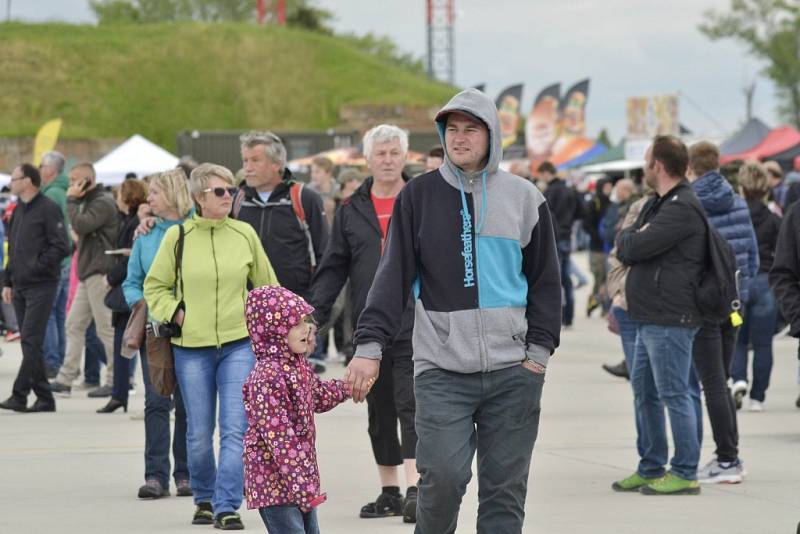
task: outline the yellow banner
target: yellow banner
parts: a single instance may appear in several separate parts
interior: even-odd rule
[[[54,149],[56,144],[62,123],[62,119],[54,119],[44,124],[39,130],[36,136],[34,150],[33,164],[37,166],[41,163],[41,159],[44,154]]]

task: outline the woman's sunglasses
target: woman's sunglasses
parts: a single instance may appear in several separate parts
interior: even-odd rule
[[[224,197],[226,192],[232,197],[237,193],[237,189],[233,187],[226,187],[228,188],[220,187],[216,187],[212,188],[208,188],[203,190],[202,192],[205,193],[213,192],[215,196],[220,197],[220,198]]]

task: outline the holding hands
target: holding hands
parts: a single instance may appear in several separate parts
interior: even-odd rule
[[[379,373],[380,360],[360,357],[354,357],[351,361],[346,370],[344,378],[352,390],[352,395],[354,402],[362,402],[366,397],[377,378]]]

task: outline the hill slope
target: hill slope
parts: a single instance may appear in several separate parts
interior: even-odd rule
[[[125,137],[137,132],[166,147],[174,148],[176,132],[189,129],[205,130],[263,128],[291,130],[328,128],[337,125],[339,106],[352,103],[423,105],[441,105],[452,95],[453,89],[385,64],[338,39],[299,30],[234,24],[188,24],[117,26],[35,25],[13,23],[0,26],[0,136],[32,136],[41,124],[54,117],[64,118],[63,138]]]

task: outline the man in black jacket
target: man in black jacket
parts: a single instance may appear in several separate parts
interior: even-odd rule
[[[539,177],[547,184],[544,194],[553,219],[556,236],[560,269],[561,283],[564,295],[564,300],[562,310],[562,324],[566,327],[571,327],[574,316],[574,298],[572,282],[569,272],[571,248],[571,237],[573,222],[581,217],[582,211],[577,193],[556,175],[556,169],[551,162],[545,161],[538,168]]]
[[[697,469],[700,449],[696,415],[689,389],[693,341],[702,319],[694,294],[705,268],[707,252],[707,232],[701,205],[685,178],[688,162],[688,150],[680,140],[671,136],[657,136],[646,154],[645,180],[656,192],[654,198],[647,202],[634,225],[622,231],[617,239],[618,257],[625,265],[631,266],[625,288],[631,319],[639,322],[631,380],[637,413],[641,421],[641,442],[643,452],[636,473],[612,484],[615,491],[640,491],[646,494],[698,494]],[[675,447],[670,472],[664,474],[669,452],[663,406],[668,410]]]
[[[37,169],[28,163],[17,166],[12,172],[11,190],[20,200],[11,218],[9,234],[9,251],[2,296],[5,303],[13,303],[20,327],[23,357],[17,377],[14,383],[12,396],[0,404],[0,408],[23,412],[55,412],[55,400],[47,379],[43,354],[43,344],[48,320],[53,304],[60,277],[60,263],[69,253],[69,245],[63,216],[57,204],[39,193],[41,178]],[[38,399],[31,407],[27,408],[27,398],[32,389]]]
[[[312,300],[319,323],[324,325],[329,319],[332,307],[344,284],[349,278],[353,325],[357,321],[363,309],[382,254],[395,198],[408,180],[402,173],[408,146],[408,135],[397,126],[382,124],[368,131],[364,137],[364,150],[371,175],[354,194],[343,202],[335,217],[330,242],[314,279]],[[405,522],[416,522],[417,474],[415,452],[417,437],[414,427],[415,407],[411,336],[414,319],[413,306],[408,306],[403,315],[401,329],[383,355],[377,380],[368,396],[369,433],[383,491],[375,501],[361,508],[361,517],[385,517],[403,514]],[[404,464],[407,486],[405,501],[401,497],[397,468]],[[396,430],[400,422],[400,437]]]
[[[800,339],[800,202],[795,202],[788,209],[783,219],[779,233],[772,267],[770,271],[769,280],[784,318],[790,326],[789,335]],[[798,346],[798,357],[800,360],[800,346]],[[800,397],[797,404],[800,406]]]

